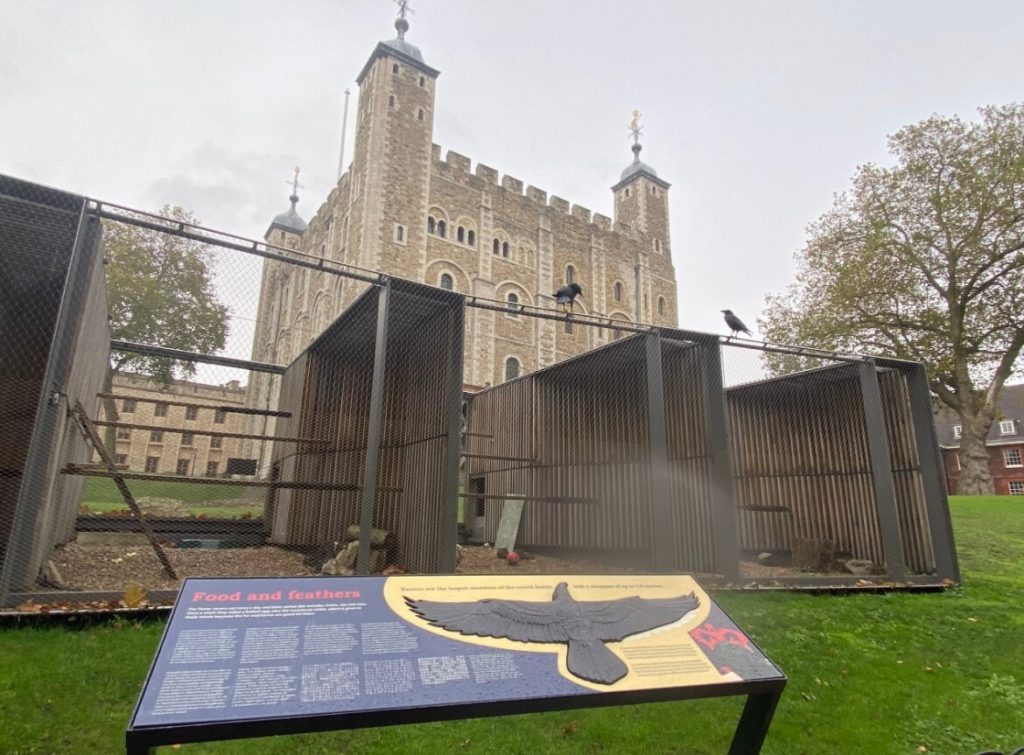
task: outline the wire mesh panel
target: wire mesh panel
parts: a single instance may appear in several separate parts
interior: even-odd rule
[[[95,407],[109,348],[98,226],[83,215],[84,199],[0,176],[0,335],[0,421],[4,428],[4,441],[0,446],[0,562],[3,566],[0,594],[33,586],[54,544],[73,535],[73,512],[80,484],[59,475],[61,458],[83,460],[90,452],[69,421],[66,410],[80,402]]]
[[[810,584],[865,576],[888,579],[957,577],[922,366],[775,346],[577,312],[570,302],[485,299],[353,267],[331,253],[330,218],[314,218],[300,247],[322,249],[320,258],[298,251],[300,229],[273,224],[262,242],[206,228],[174,207],[156,215],[78,198],[6,179],[0,184],[1,312],[0,408],[9,440],[0,450],[0,528],[6,602],[40,591],[119,594],[131,587],[171,591],[187,576],[288,576],[301,574],[682,571],[727,583]]]

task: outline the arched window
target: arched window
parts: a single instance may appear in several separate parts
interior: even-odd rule
[[[394,74],[398,74],[400,69],[398,64],[393,64],[392,69],[392,73]]]
[[[614,301],[618,302],[622,301],[623,291],[623,286],[620,281],[616,281],[613,289]]]
[[[662,316],[665,314],[665,308],[666,302],[664,297],[659,297],[657,304],[657,310],[659,315]]]
[[[462,226],[457,226],[457,240],[460,244],[465,242],[465,228]]]
[[[453,290],[453,278],[447,273],[443,273],[440,278],[440,287],[447,290]]]
[[[405,243],[405,230],[403,225],[397,224],[395,226],[395,241],[401,243]]]
[[[394,95],[390,95],[392,96],[389,96],[389,108],[393,109],[395,105],[395,99]]]
[[[570,284],[575,282],[576,271],[573,265],[568,265],[565,270],[566,283]]]
[[[446,224],[444,220],[437,220],[437,234],[442,238],[446,238]]]
[[[654,248],[656,252],[660,252],[661,250],[661,244],[660,239],[655,238],[657,239],[654,239]]]
[[[518,359],[514,357],[509,357],[505,363],[505,381],[516,379],[520,374],[520,363]]]
[[[502,242],[502,257],[507,258],[509,257],[509,242]]]
[[[513,292],[508,293],[506,299],[508,308],[514,317],[519,310],[519,299],[517,294]]]
[[[425,77],[420,75],[419,80],[419,85],[422,89],[423,88],[425,87]]]
[[[424,111],[421,107],[420,109],[418,109],[417,117],[419,121],[423,121],[424,119]]]
[[[475,231],[469,230],[467,234],[467,244],[472,247],[475,247]]]
[[[427,227],[429,234],[435,234],[436,230],[436,223],[435,219],[431,215],[428,219]]]
[[[493,241],[493,254],[496,255],[500,254],[500,241],[497,237]]]

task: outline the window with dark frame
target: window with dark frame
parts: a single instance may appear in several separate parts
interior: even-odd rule
[[[145,459],[144,471],[147,473],[156,473],[158,470],[159,457],[150,456]]]
[[[122,404],[122,409],[120,410],[124,413],[134,413],[136,409],[137,404],[136,400],[132,399],[125,399]]]
[[[214,416],[214,424],[224,424],[226,419],[226,412],[221,409],[216,409]]]
[[[194,445],[194,433],[183,433],[181,443],[182,446],[190,446]]]
[[[211,436],[210,443],[210,449],[222,449],[223,438],[220,436]]]
[[[215,461],[208,461],[206,465],[206,473],[205,473],[207,477],[214,477],[218,475],[219,462]]]
[[[507,307],[510,311],[509,314],[513,317],[517,316],[519,309],[519,300],[518,295],[514,292],[509,292],[506,297]]]
[[[510,357],[506,360],[505,367],[505,381],[516,379],[520,373],[520,364],[518,359],[514,357]]]
[[[127,461],[127,454],[115,454],[115,463],[120,466],[126,465]]]
[[[164,417],[167,415],[168,405],[162,402],[159,402],[154,405],[154,417]]]
[[[185,410],[185,420],[196,420],[198,416],[198,407],[192,406],[188,406]]]
[[[189,471],[190,459],[179,459],[176,464],[176,474],[181,475],[188,475]]]
[[[453,290],[453,280],[452,276],[447,273],[441,274],[440,283],[440,287],[447,290]]]
[[[132,436],[132,431],[128,428],[118,428],[116,432],[116,436],[117,440],[130,440]]]
[[[163,431],[158,430],[154,430],[150,432],[150,441],[156,443],[162,442]]]

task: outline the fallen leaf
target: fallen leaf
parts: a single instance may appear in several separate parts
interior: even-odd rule
[[[147,590],[142,586],[135,584],[129,584],[125,589],[123,595],[123,601],[128,608],[136,608],[140,606],[144,603],[147,596]]]
[[[472,743],[472,739],[466,739],[459,744],[459,747],[463,748],[467,747]]]
[[[968,617],[968,621],[973,623],[977,623],[978,619],[973,617]]]
[[[917,752],[921,753],[925,753],[928,751],[926,746],[922,745],[921,745],[917,747]]]
[[[927,666],[923,669],[927,672],[931,672],[933,671],[932,667],[928,666]]]
[[[578,728],[579,724],[578,720],[573,720],[567,725],[563,728],[563,735],[568,736],[576,732]]]

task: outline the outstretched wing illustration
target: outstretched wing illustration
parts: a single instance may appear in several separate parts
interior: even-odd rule
[[[631,635],[651,630],[667,624],[673,623],[698,607],[699,601],[692,592],[688,595],[665,599],[649,599],[634,597],[610,601],[577,601],[584,615],[591,625],[595,638],[605,642],[612,641],[620,641]]]
[[[620,641],[629,636],[677,621],[700,605],[694,594],[666,599],[647,599],[636,597],[604,601],[576,601],[570,594],[565,582],[556,586],[552,602],[489,599],[461,602],[444,602],[404,598],[412,611],[432,625],[463,634],[507,639],[530,643],[564,643],[568,645],[567,668],[574,675],[596,683],[611,684],[628,674],[627,666],[602,643],[612,641]]]
[[[569,638],[565,623],[567,612],[552,602],[520,601],[489,599],[467,602],[443,602],[413,599],[405,597],[407,604],[419,616],[435,626],[469,635],[505,638],[522,642],[551,643],[568,642]]]

